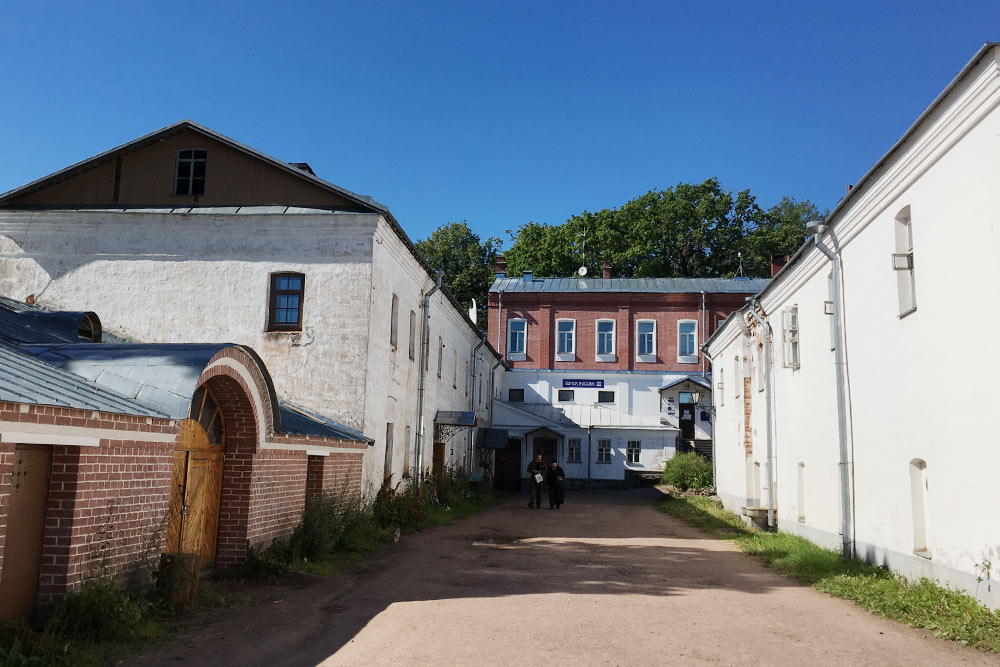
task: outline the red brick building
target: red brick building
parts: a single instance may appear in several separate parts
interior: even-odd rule
[[[356,432],[318,416],[277,401],[267,369],[253,350],[235,345],[102,344],[100,321],[94,313],[49,313],[0,298],[0,618],[21,615],[92,578],[145,574],[158,563],[161,552],[192,554],[227,565],[242,561],[248,547],[288,534],[298,522],[307,496],[328,489],[360,495],[362,457],[370,442]]]

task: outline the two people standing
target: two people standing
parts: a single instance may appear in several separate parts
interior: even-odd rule
[[[559,509],[564,502],[564,487],[565,473],[555,459],[551,459],[549,468],[545,467],[541,454],[537,454],[534,460],[529,463],[527,470],[529,477],[529,508],[541,509],[541,491],[543,483],[547,484],[549,504],[549,509]]]

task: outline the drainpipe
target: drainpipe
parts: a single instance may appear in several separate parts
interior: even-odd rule
[[[773,444],[772,405],[772,383],[770,351],[771,345],[770,329],[766,320],[757,313],[758,301],[754,299],[749,310],[751,315],[763,329],[764,335],[764,355],[763,360],[765,376],[765,400],[767,439],[767,472],[769,493],[768,510],[768,527],[773,530],[776,524],[775,520],[776,498]]]
[[[841,257],[822,242],[822,236],[828,227],[824,224],[817,224],[813,238],[815,246],[830,260],[832,265],[834,334],[835,344],[835,370],[837,389],[838,430],[839,440],[842,520],[842,558],[852,558],[854,554],[853,528],[851,494],[851,462],[849,454],[848,439],[847,409],[845,392],[846,380],[846,366],[843,347],[843,321],[841,287],[842,265]]]
[[[504,348],[501,346],[502,338],[502,291],[498,291],[498,319],[497,342],[496,349],[501,352]]]
[[[479,386],[476,382],[476,376],[478,357],[478,351],[486,342],[486,333],[482,333],[480,342],[472,349],[472,372],[469,380],[471,387],[470,408],[475,414],[476,410],[476,390]],[[470,439],[468,448],[467,465],[467,473],[472,475],[473,467],[473,457],[475,453],[471,428],[470,430]]]
[[[716,495],[718,491],[716,444],[714,430],[716,418],[716,398],[714,380],[713,378],[712,387],[710,390],[711,398],[710,414],[711,418],[710,424],[712,432],[712,454],[713,476],[713,484],[716,489]],[[705,346],[704,345],[701,349],[705,357],[714,362]]]
[[[496,368],[502,365],[503,361],[502,360],[492,365],[489,371],[488,386],[490,406],[490,422],[491,428],[495,415],[494,381],[493,379]],[[493,462],[495,466],[496,458],[494,453]]]
[[[435,285],[424,295],[421,337],[421,355],[418,376],[418,399],[416,429],[415,458],[417,471],[416,479],[419,484],[422,480],[423,474],[422,464],[423,430],[423,417],[426,371],[428,366],[429,342],[428,332],[429,322],[429,309],[431,296],[442,287],[443,271],[437,270],[435,274]]]
[[[702,319],[701,336],[703,346],[706,341],[707,332],[706,317],[706,293],[703,289],[701,292],[702,306],[701,304]],[[701,374],[704,378],[706,374],[705,356],[703,354],[701,361]]]
[[[588,452],[587,463],[588,475],[587,473],[588,487],[591,480],[592,439],[593,427],[589,425],[588,430]]]

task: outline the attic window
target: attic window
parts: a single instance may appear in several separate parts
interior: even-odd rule
[[[207,151],[190,149],[178,151],[177,158],[174,195],[203,195],[204,191],[207,157]]]

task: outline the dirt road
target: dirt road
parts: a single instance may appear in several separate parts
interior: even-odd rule
[[[975,665],[1000,663],[995,657],[871,615],[845,601],[831,598],[763,568],[725,542],[710,539],[654,508],[658,490],[573,493],[560,511],[529,510],[520,498],[448,526],[407,537],[375,562],[369,573],[336,579],[306,578],[301,586],[275,589],[278,601],[226,612],[220,619],[126,664],[135,665],[289,666],[310,665],[674,665]]]

